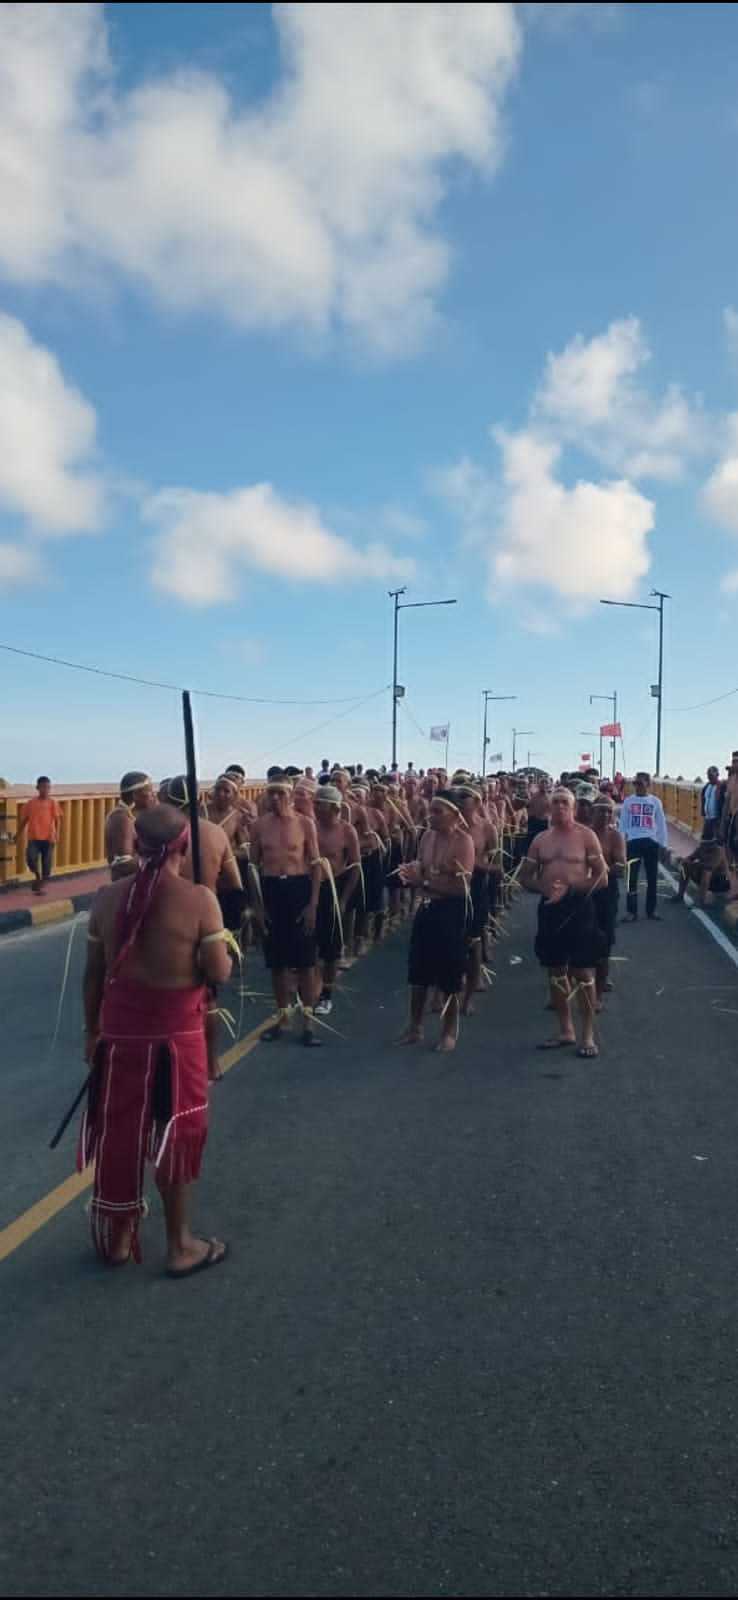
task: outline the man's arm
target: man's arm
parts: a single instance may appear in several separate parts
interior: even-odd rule
[[[540,879],[542,868],[539,847],[539,837],[533,840],[528,854],[523,861],[518,876],[518,882],[523,889],[531,893],[540,892]]]
[[[345,870],[346,882],[340,898],[340,905],[342,916],[348,903],[356,888],[361,861],[359,840],[357,830],[350,824],[344,824],[344,835],[347,854],[347,864]]]
[[[200,902],[199,911],[198,945],[197,958],[199,967],[206,981],[213,985],[227,981],[231,973],[232,961],[224,934],[223,918],[216,896],[206,886],[198,886],[197,890]]]
[[[318,901],[322,879],[322,870],[316,825],[310,818],[302,817],[304,836],[304,855],[305,867],[311,878],[311,897],[308,905],[298,920],[303,921],[308,932],[312,933],[315,928]]]
[[[592,892],[606,885],[608,881],[608,869],[597,837],[593,830],[587,829],[586,852],[586,861],[591,877],[590,891]]]
[[[218,881],[219,887],[226,889],[241,889],[242,885],[240,872],[231,847],[230,841],[226,840],[226,844],[220,866]]]
[[[83,990],[85,1021],[85,1059],[91,1064],[99,1034],[99,1020],[105,983],[106,967],[105,948],[100,926],[99,917],[98,895],[93,903],[88,925],[86,962],[83,983]]]

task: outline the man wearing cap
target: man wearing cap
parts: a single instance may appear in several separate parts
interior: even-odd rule
[[[342,820],[342,793],[336,786],[330,784],[319,787],[315,800],[315,810],[319,851],[323,874],[318,903],[316,926],[317,955],[322,974],[320,997],[315,1007],[316,1015],[327,1016],[332,1010],[332,992],[344,940],[344,919],[361,879],[360,845],[357,832],[351,823]]]
[[[152,780],[145,772],[132,771],[123,775],[120,785],[120,800],[108,817],[105,826],[105,850],[113,883],[122,877],[135,874],[137,870],[137,860],[135,842],[136,817],[145,810],[151,809],[156,803]]]
[[[290,972],[296,971],[303,1018],[302,1042],[307,1048],[320,1045],[313,1032],[314,974],[316,955],[315,927],[322,872],[315,822],[294,810],[292,785],[285,773],[274,768],[266,790],[266,809],[252,828],[252,864],[258,874],[263,905],[262,922],[266,965],[271,972],[278,1014],[276,1023],[261,1038],[270,1043],[281,1038],[288,1020],[291,994]]]
[[[594,1037],[595,993],[595,970],[604,952],[604,941],[597,920],[592,894],[607,882],[607,869],[597,837],[591,829],[575,820],[573,794],[561,786],[553,791],[551,826],[534,840],[529,855],[523,864],[519,880],[523,888],[540,896],[535,952],[541,964],[548,969],[551,1004],[559,1019],[560,1035],[538,1047],[552,1050],[577,1044],[571,1009],[571,979],[575,984],[582,1023],[582,1040],[576,1055],[593,1060],[599,1053]]]
[[[409,954],[408,979],[411,990],[410,1022],[400,1041],[403,1045],[419,1043],[423,1036],[423,1020],[429,989],[436,988],[446,997],[441,1016],[441,1032],[437,1050],[450,1053],[456,1046],[459,1022],[459,996],[463,987],[467,960],[466,941],[470,883],[475,860],[474,844],[458,807],[449,791],[439,791],[431,804],[430,826],[421,840],[418,860],[400,866],[398,876],[404,885],[422,890],[422,898],[413,922]]]
[[[627,920],[635,922],[638,916],[638,883],[641,860],[645,866],[647,881],[646,909],[648,920],[661,920],[656,911],[659,855],[659,849],[666,849],[668,841],[666,822],[661,801],[650,792],[650,774],[640,771],[635,778],[635,793],[625,800],[620,812],[619,825],[627,844]]]

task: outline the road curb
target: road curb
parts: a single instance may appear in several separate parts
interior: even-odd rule
[[[96,891],[90,891],[68,898],[43,902],[28,908],[3,912],[0,908],[0,936],[33,927],[47,926],[67,919],[81,912],[90,910]]]

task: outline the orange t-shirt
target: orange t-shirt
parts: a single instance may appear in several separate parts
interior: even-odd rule
[[[58,830],[62,815],[62,808],[54,798],[43,799],[36,797],[27,802],[25,811],[28,821],[28,840],[42,840],[56,842]]]

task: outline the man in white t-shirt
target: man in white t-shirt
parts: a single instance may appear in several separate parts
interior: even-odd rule
[[[627,920],[636,921],[638,914],[638,882],[641,860],[645,866],[647,882],[646,909],[648,920],[661,920],[656,913],[659,849],[667,847],[668,837],[665,817],[660,800],[650,793],[650,774],[641,771],[635,778],[635,793],[624,801],[620,812],[619,827],[627,841]]]

